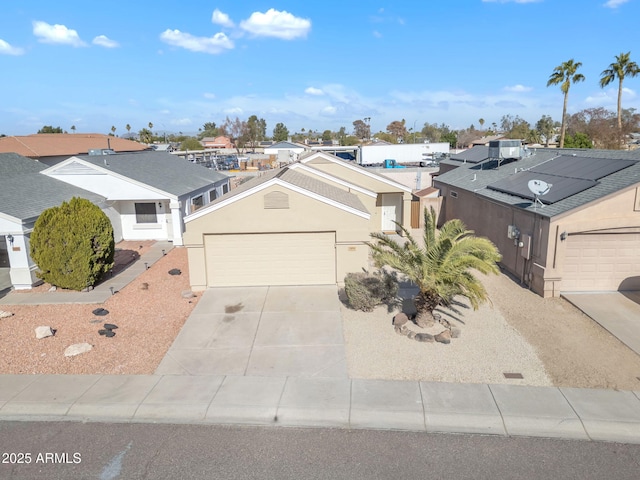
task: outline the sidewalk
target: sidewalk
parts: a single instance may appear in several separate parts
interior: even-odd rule
[[[63,420],[103,422],[229,424],[376,429],[537,437],[633,443],[640,443],[640,392],[604,390],[496,385],[299,377],[147,375],[136,376],[66,375],[1,375],[0,380],[0,420],[9,421]]]
[[[149,251],[145,253],[141,257],[112,278],[107,278],[89,292],[68,292],[18,293],[12,292],[0,298],[0,305],[35,305],[58,304],[102,304],[112,295],[111,287],[115,293],[122,289],[140,275],[147,267],[152,265],[173,248],[173,243],[164,241],[158,241],[153,244]]]

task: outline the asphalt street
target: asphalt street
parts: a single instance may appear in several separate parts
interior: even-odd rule
[[[495,436],[439,435],[397,431],[182,425],[78,423],[74,422],[0,422],[0,479],[95,479],[104,480],[127,479],[394,479],[582,479],[637,479],[640,471],[640,445]]]

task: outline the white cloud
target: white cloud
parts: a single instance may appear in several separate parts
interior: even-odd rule
[[[503,89],[508,92],[512,92],[519,93],[532,91],[534,89],[531,87],[526,86],[519,84],[515,84],[517,85],[503,87],[505,88]]]
[[[223,33],[218,33],[211,37],[197,37],[187,33],[176,30],[167,29],[160,36],[161,40],[168,44],[186,49],[191,51],[212,54],[220,54],[226,50],[235,48],[233,42]]]
[[[305,89],[305,93],[316,96],[324,95],[324,94],[323,90],[318,88],[313,87],[309,87]]]
[[[222,12],[218,9],[214,9],[212,16],[212,23],[225,27],[230,28],[234,27],[234,22],[230,20],[230,16]]]
[[[33,34],[37,37],[41,43],[57,44],[70,45],[76,47],[87,46],[80,38],[76,30],[70,29],[63,25],[58,24],[52,25],[42,21],[33,21]]]
[[[607,108],[612,108],[617,109],[617,98],[618,92],[617,88],[611,88],[597,92],[592,95],[587,96],[584,101],[586,104],[600,106]],[[626,101],[635,99],[637,95],[635,91],[624,86],[622,90],[623,94],[623,99],[628,100]]]
[[[120,46],[118,42],[110,39],[107,36],[103,35],[99,35],[94,38],[92,42],[95,45],[101,46],[107,48],[116,48]]]
[[[14,55],[15,56],[25,54],[24,49],[16,47],[11,46],[9,43],[1,39],[0,40],[0,54],[10,55]]]
[[[614,9],[628,2],[630,0],[608,0],[603,6]]]
[[[382,38],[382,34],[379,31],[375,30],[373,32],[373,36],[377,38]]]
[[[337,112],[337,108],[333,106],[327,106],[322,109],[321,113],[327,115],[332,115],[336,113]]]
[[[254,36],[273,37],[287,40],[291,40],[297,38],[305,38],[311,29],[311,20],[297,17],[285,11],[279,11],[272,8],[265,13],[255,12],[246,20],[244,20],[240,23],[240,27]]]
[[[193,121],[189,118],[181,118],[179,119],[175,119],[170,122],[172,125],[179,126],[188,126],[193,124]]]
[[[222,111],[225,113],[228,114],[239,115],[243,113],[243,109],[239,107],[231,107],[233,108],[228,108]]]
[[[206,92],[203,95],[204,98],[209,99],[211,100],[216,98],[216,95],[212,93]]]

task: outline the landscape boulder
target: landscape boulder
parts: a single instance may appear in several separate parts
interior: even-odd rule
[[[451,334],[449,330],[445,330],[440,333],[434,336],[435,341],[445,344],[449,344],[451,340]]]
[[[416,341],[421,342],[432,342],[434,341],[434,337],[430,334],[424,333],[417,333],[414,337]]]
[[[185,290],[181,292],[181,294],[182,298],[189,299],[195,297],[195,294],[190,290]]]
[[[398,313],[393,319],[393,325],[397,326],[401,326],[405,325],[408,321],[408,316],[404,313]]]
[[[35,328],[35,331],[36,339],[41,339],[49,337],[54,335],[54,332],[50,326],[40,326]]]
[[[92,345],[87,343],[80,343],[71,345],[65,349],[64,354],[65,357],[70,357],[78,355],[89,352],[92,348]]]
[[[13,313],[8,311],[4,311],[0,310],[0,318],[6,318],[10,317],[14,315]]]
[[[167,272],[171,275],[181,275],[181,270],[179,269],[175,268],[170,270]]]

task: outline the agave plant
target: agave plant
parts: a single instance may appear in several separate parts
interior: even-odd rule
[[[416,323],[422,327],[434,324],[433,310],[439,306],[450,306],[457,295],[467,298],[474,310],[489,298],[485,289],[473,272],[499,274],[497,263],[502,259],[497,247],[488,239],[474,236],[474,232],[466,228],[462,221],[455,219],[448,221],[438,230],[436,226],[436,213],[432,207],[429,212],[425,207],[424,214],[424,247],[420,246],[407,229],[398,224],[406,237],[406,241],[404,245],[381,233],[374,233],[370,235],[377,241],[369,244],[375,264],[379,268],[388,266],[404,274],[417,285],[420,291],[414,300],[417,312]]]

